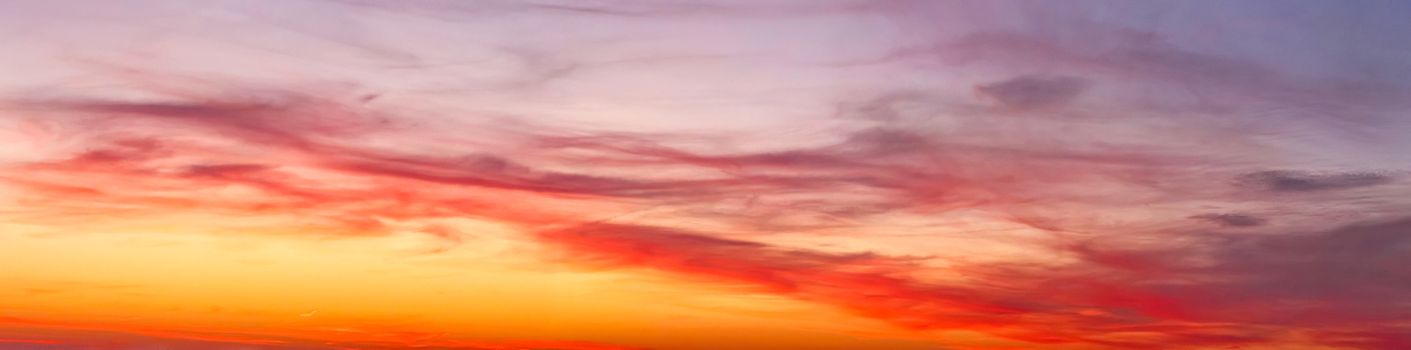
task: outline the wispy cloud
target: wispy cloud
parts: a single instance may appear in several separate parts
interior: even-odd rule
[[[0,158],[5,222],[78,233],[93,225],[187,213],[232,219],[200,223],[245,235],[261,224],[319,237],[386,237],[409,227],[446,245],[432,254],[477,248],[475,242],[437,220],[478,219],[505,225],[540,263],[626,272],[650,271],[804,301],[891,325],[905,335],[930,339],[939,331],[971,331],[1022,346],[1135,349],[1318,345],[1393,350],[1407,345],[1408,230],[1404,156],[1387,151],[1405,132],[1407,85],[1358,72],[1404,69],[1372,52],[1352,63],[1298,50],[1300,44],[1234,45],[1182,20],[1220,12],[1220,6],[1101,11],[1086,4],[1067,10],[1039,3],[960,4],[913,1],[746,2],[642,1],[552,2],[332,1],[301,4],[300,13],[330,12],[325,22],[295,23],[277,14],[280,5],[234,6],[219,14],[271,24],[266,30],[294,33],[311,52],[356,59],[320,63],[240,49],[241,57],[200,56],[181,69],[115,56],[55,61],[85,74],[79,83],[17,83],[0,104],[1,125],[26,138],[22,157]],[[387,326],[331,334],[307,329],[231,334],[199,331],[138,334],[182,346],[251,340],[272,346],[597,349],[608,345],[551,341],[487,342]],[[0,334],[0,343],[90,346],[75,335],[38,339]],[[1149,13],[1172,13],[1168,28],[1130,19]],[[157,50],[195,55],[199,40]],[[115,324],[95,324],[82,331],[134,331]],[[278,36],[254,36],[245,43],[284,43]],[[1271,16],[1249,28],[1280,29]],[[297,73],[264,74],[275,66]],[[30,328],[55,325],[10,321]]]

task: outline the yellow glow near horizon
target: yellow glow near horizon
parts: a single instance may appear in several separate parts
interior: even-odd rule
[[[44,265],[1,271],[0,308],[13,317],[59,322],[80,320],[121,329],[178,330],[286,337],[311,341],[372,340],[383,334],[391,341],[418,342],[417,336],[397,333],[429,335],[468,340],[569,339],[685,349],[707,349],[720,340],[704,333],[750,334],[730,341],[779,348],[848,348],[849,344],[924,349],[929,345],[874,321],[856,318],[841,311],[766,294],[685,281],[647,271],[595,271],[542,265],[531,246],[514,247],[487,224],[460,248],[429,254],[435,243],[415,235],[326,239],[263,232],[257,237],[193,233],[191,223],[132,229],[137,232],[52,233],[26,232],[13,224],[5,227],[0,266],[21,266],[30,261],[46,261]]]

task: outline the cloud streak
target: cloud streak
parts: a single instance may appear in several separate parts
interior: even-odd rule
[[[1242,175],[1242,180],[1256,187],[1273,192],[1304,192],[1345,189],[1375,186],[1392,182],[1393,178],[1387,175],[1371,173],[1336,173],[1326,174],[1292,171],[1263,171]]]
[[[911,329],[976,330],[1009,339],[1040,344],[1094,344],[1118,348],[1151,348],[1165,344],[1228,346],[1294,339],[1305,333],[1361,344],[1395,344],[1400,340],[1370,333],[1326,333],[1317,328],[1392,323],[1404,311],[1394,307],[1404,278],[1396,269],[1404,222],[1361,224],[1322,231],[1308,230],[1244,237],[1221,233],[1201,234],[1194,227],[1140,228],[1132,237],[1195,236],[1168,244],[1123,246],[1114,229],[1051,211],[1063,207],[1113,208],[1127,201],[1245,201],[1240,185],[1268,192],[1331,193],[1390,183],[1389,177],[1354,172],[1330,174],[1228,170],[1236,184],[1227,191],[1172,192],[1180,188],[1214,188],[1230,181],[1188,181],[1179,165],[1202,164],[1197,157],[1087,149],[1078,144],[1058,143],[1046,150],[953,141],[900,128],[905,121],[851,131],[833,144],[770,151],[718,154],[667,145],[671,137],[606,133],[598,135],[530,128],[499,136],[519,153],[502,155],[468,148],[447,154],[422,154],[334,138],[437,134],[387,123],[384,115],[342,101],[275,98],[282,101],[316,101],[269,105],[187,97],[195,102],[21,102],[21,110],[81,125],[92,142],[85,150],[51,161],[24,164],[6,179],[31,193],[41,209],[26,220],[49,222],[85,215],[144,215],[196,208],[242,216],[288,214],[337,234],[382,234],[387,220],[480,217],[521,225],[538,241],[561,250],[560,263],[613,268],[649,268],[707,280],[753,286],[761,291],[834,306]],[[613,213],[557,207],[566,203],[615,204],[624,210],[665,209],[669,218],[707,219],[739,232],[828,229],[890,215],[918,215],[964,209],[996,212],[1050,235],[1027,243],[1051,247],[1045,254],[1059,262],[954,263],[948,268],[935,267],[936,257],[903,258],[873,253],[828,253],[730,238],[736,233],[707,233],[649,223],[585,223]],[[1238,214],[1178,214],[1232,228],[1261,227],[1265,220]],[[157,194],[175,189],[187,194],[235,186],[255,190],[256,196],[231,197]],[[1090,197],[1093,186],[1106,186],[1128,198]],[[523,205],[506,207],[495,197],[514,194]],[[867,236],[867,227],[855,226],[856,235]],[[347,179],[334,186],[320,178]],[[676,176],[645,175],[647,170]]]
[[[1395,72],[1405,64],[1376,63],[1385,52],[1369,52],[1350,63],[1320,53],[1325,47],[1233,45],[1181,20],[1254,10],[1241,5],[1187,5],[1107,13],[1083,4],[1072,11],[1031,3],[959,4],[895,1],[752,4],[729,2],[487,2],[483,3],[334,1],[309,3],[309,9],[338,12],[348,32],[314,23],[292,27],[277,15],[256,18],[318,39],[313,52],[373,59],[334,61],[318,66],[241,51],[250,64],[199,55],[192,69],[126,69],[137,61],[79,65],[99,85],[26,83],[4,96],[0,118],[26,140],[21,152],[0,152],[1,218],[13,224],[79,234],[131,222],[197,215],[209,231],[235,235],[275,232],[322,237],[393,237],[409,229],[444,244],[426,256],[484,248],[443,221],[473,219],[505,226],[539,263],[621,273],[662,272],[671,277],[790,298],[888,324],[888,330],[950,346],[972,346],[934,332],[970,331],[1002,345],[1107,349],[1322,346],[1392,350],[1408,346],[1409,191],[1401,179],[1411,159],[1385,150],[1400,147],[1408,87],[1357,71]],[[200,332],[142,333],[146,337],[221,342],[257,341],[251,345],[374,348],[611,348],[606,345],[558,341],[486,342],[424,332],[371,327],[342,333],[295,328],[204,340]],[[0,334],[0,343],[89,346],[77,335],[40,339]],[[123,332],[122,325],[68,326],[9,320],[17,326]],[[1138,13],[1171,13],[1170,28],[1143,24]],[[572,29],[545,34],[517,21],[560,24]],[[1283,22],[1270,16],[1247,26],[1278,32]],[[210,42],[198,40],[165,50],[191,54]],[[255,71],[276,66],[301,72],[270,78]],[[842,43],[818,45],[821,33],[835,33]],[[331,76],[361,84],[314,84]],[[425,92],[443,86],[469,87],[439,94]],[[252,42],[288,44],[271,35]]]

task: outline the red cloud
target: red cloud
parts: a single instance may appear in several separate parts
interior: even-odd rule
[[[562,248],[568,262],[593,266],[648,268],[719,281],[752,285],[770,292],[837,306],[868,316],[915,328],[969,329],[1036,343],[1090,343],[1122,348],[1144,348],[1241,345],[1277,341],[1296,331],[1392,322],[1405,310],[1388,308],[1380,301],[1405,299],[1395,286],[1407,282],[1405,254],[1379,255],[1371,244],[1401,245],[1393,233],[1407,229],[1405,222],[1258,239],[1229,246],[1171,247],[1147,251],[1123,251],[1090,247],[1073,247],[1080,263],[1024,266],[974,265],[960,268],[971,279],[963,281],[929,281],[923,277],[928,270],[915,260],[866,254],[838,254],[786,248],[660,227],[597,223],[540,232],[537,236],[545,243]],[[1322,248],[1343,246],[1374,259],[1360,261],[1316,252],[1310,243]],[[1393,344],[1401,338],[1355,333],[1356,341]],[[1183,256],[1204,254],[1216,260],[1209,267],[1182,262]],[[1133,334],[1143,335],[1146,340],[1118,340]],[[1265,290],[1280,285],[1285,291]]]
[[[1241,187],[1256,170],[1166,148],[1108,144],[1082,133],[1050,138],[966,128],[930,132],[904,117],[838,135],[835,143],[770,151],[708,152],[670,144],[680,139],[665,135],[587,132],[528,125],[477,132],[469,127],[442,130],[399,124],[354,102],[272,92],[261,98],[180,92],[161,102],[94,99],[26,99],[19,109],[66,126],[83,148],[47,160],[9,166],[0,179],[27,192],[25,209],[8,215],[19,221],[50,223],[81,218],[116,218],[196,208],[229,216],[289,214],[335,234],[380,234],[385,221],[472,216],[524,227],[538,241],[561,249],[567,263],[610,267],[649,268],[720,282],[751,285],[764,291],[830,305],[914,329],[969,329],[1038,344],[1085,344],[1118,348],[1169,348],[1275,343],[1307,333],[1321,343],[1393,348],[1406,311],[1406,222],[1396,221],[1240,236],[1181,225],[1093,225],[1103,211],[1161,203],[1229,203],[1246,205],[1282,191],[1245,191]],[[681,218],[753,233],[851,226],[865,236],[866,220],[893,215],[921,216],[953,209],[985,211],[1051,234],[1026,243],[1049,248],[1041,256],[1003,264],[956,263],[946,270],[929,266],[925,257],[903,258],[870,253],[836,254],[743,241],[698,229],[647,223],[609,224],[598,219],[650,207]],[[1291,191],[1317,200],[1354,203],[1345,192],[1393,182],[1391,175],[1312,178],[1289,172],[1262,182],[1313,190]],[[390,145],[423,138],[447,141],[440,151]],[[240,196],[210,195],[215,189],[248,189]],[[427,232],[456,244],[457,236],[432,227]],[[1193,213],[1171,212],[1170,222],[1185,222]],[[1242,225],[1253,231],[1273,225]],[[1014,135],[1024,143],[1003,142]]]

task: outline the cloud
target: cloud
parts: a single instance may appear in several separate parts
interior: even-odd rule
[[[1228,227],[1250,227],[1259,226],[1264,224],[1268,221],[1261,217],[1243,214],[1223,213],[1213,213],[1209,214],[1202,214],[1191,216],[1192,219],[1197,219],[1206,221]]]
[[[1233,52],[1183,44],[1189,36],[1066,18],[1017,20],[1064,25],[1029,28],[965,11],[937,11],[925,2],[896,1],[734,6],[628,1],[569,3],[339,1],[343,7],[417,14],[463,22],[466,16],[484,14],[551,15],[552,21],[583,16],[623,37],[663,18],[710,30],[707,19],[783,16],[814,24],[812,15],[881,15],[917,38],[872,40],[870,29],[850,33],[879,46],[866,49],[725,46],[740,51],[787,55],[779,60],[668,52],[658,39],[603,46],[606,60],[569,45],[519,39],[487,51],[508,54],[510,79],[461,79],[458,71],[421,63],[433,57],[403,49],[420,41],[383,45],[372,25],[340,34],[348,19],[292,29],[336,44],[411,62],[379,80],[394,81],[386,93],[353,92],[280,80],[265,85],[204,76],[97,69],[94,75],[117,75],[127,88],[112,95],[83,89],[29,90],[6,103],[3,117],[41,126],[53,147],[35,150],[37,161],[4,165],[0,177],[23,205],[0,212],[7,221],[62,227],[188,212],[235,218],[278,217],[301,233],[346,236],[387,234],[396,224],[454,218],[485,218],[522,231],[525,239],[558,249],[557,263],[605,268],[648,269],[815,302],[911,329],[971,330],[1041,346],[1149,349],[1301,344],[1378,348],[1402,348],[1406,299],[1406,222],[1385,219],[1406,209],[1393,175],[1346,168],[1311,173],[1300,169],[1304,138],[1355,130],[1400,131],[1376,115],[1397,112],[1403,91],[1361,81],[1336,83]],[[615,93],[620,82],[588,70],[606,67],[651,76],[646,91],[683,89],[705,109],[747,100],[771,106],[806,90],[819,106],[841,106],[833,118],[799,118],[786,128],[727,133],[624,130],[562,122],[557,114],[584,113],[589,121],[671,119],[677,115],[631,108],[655,100],[630,93],[625,102],[569,89],[523,89],[560,83]],[[784,81],[828,70],[828,89],[805,85],[744,97],[706,88],[721,82],[661,80],[675,72],[644,67],[672,57],[709,57],[703,64],[781,73]],[[405,96],[402,83],[446,78],[475,87],[454,97],[475,108],[446,108]],[[1054,111],[1083,103],[1083,118],[994,119],[1012,111]],[[1026,253],[955,260],[946,254],[991,248]],[[462,234],[432,225],[423,232],[460,248]],[[668,40],[695,51],[712,40]],[[1363,155],[1349,152],[1328,157],[1359,165]],[[856,61],[870,50],[883,52],[879,59]],[[976,106],[971,91],[997,108]],[[938,256],[895,254],[926,249]],[[1005,77],[975,84],[971,76]],[[414,27],[433,33],[444,23]],[[695,30],[649,32],[678,36]],[[937,22],[940,12],[962,18]],[[538,347],[570,347],[547,341]]]
[[[525,230],[537,242],[561,249],[561,263],[610,268],[649,268],[825,304],[912,329],[966,329],[1036,344],[1095,344],[1115,348],[1149,348],[1162,344],[1222,346],[1278,342],[1321,327],[1386,322],[1393,309],[1374,301],[1396,300],[1395,271],[1364,268],[1358,260],[1391,267],[1401,263],[1395,254],[1376,251],[1401,245],[1388,233],[1405,227],[1398,223],[1249,237],[1206,232],[1173,240],[1172,233],[1146,225],[1130,229],[1094,224],[1090,217],[1156,202],[1230,201],[1258,212],[1280,213],[1212,189],[1221,186],[1206,171],[1230,172],[1265,192],[1300,192],[1373,186],[1391,178],[1350,172],[1326,174],[1256,171],[1158,147],[1110,147],[1096,131],[1080,129],[1048,143],[1038,132],[1017,132],[1018,143],[985,126],[936,129],[924,121],[896,118],[832,132],[830,142],[772,149],[726,152],[683,146],[692,138],[648,133],[594,132],[522,122],[509,127],[477,129],[481,124],[427,127],[359,102],[307,92],[261,89],[258,98],[199,85],[156,102],[100,98],[20,99],[16,106],[32,116],[63,124],[82,147],[7,170],[5,180],[31,194],[26,221],[48,223],[90,217],[112,220],[127,215],[158,215],[194,208],[230,216],[286,215],[322,234],[371,235],[388,233],[387,222],[468,217],[496,220]],[[906,230],[924,230],[932,214],[977,210],[1048,235],[1007,243],[1040,248],[1036,257],[1000,263],[980,263],[864,252],[836,253],[740,240],[729,232],[760,234],[845,230],[864,238],[872,228],[864,223],[901,218],[922,221]],[[1229,227],[1260,227],[1264,218],[1218,212],[1190,217]],[[604,222],[600,219],[647,209],[663,213],[660,217]],[[459,245],[459,236],[430,228],[428,233]],[[232,187],[252,191],[238,196],[211,195]],[[977,233],[976,240],[1002,242],[1003,236]],[[434,147],[405,147],[426,139],[437,140]]]
[[[979,330],[1015,339],[1043,343],[1097,343],[1119,348],[1147,348],[1164,344],[1200,345],[1238,345],[1273,341],[1301,331],[1336,338],[1320,329],[1343,329],[1363,324],[1384,324],[1406,313],[1403,287],[1411,278],[1397,268],[1410,263],[1406,236],[1411,220],[1349,226],[1327,231],[1270,236],[1220,236],[1206,238],[1225,242],[1196,245],[1175,244],[1145,249],[1083,244],[1071,248],[1078,262],[1040,265],[961,265],[960,270],[971,278],[963,282],[928,280],[924,259],[891,257],[865,253],[828,253],[719,238],[713,235],[659,227],[598,223],[539,232],[539,239],[562,250],[566,261],[587,266],[649,268],[728,283],[742,283],[770,292],[832,305],[908,327]],[[1129,334],[1162,335],[1144,341],[1118,340]]]
[[[992,99],[1000,105],[1009,108],[1020,110],[1030,110],[1060,106],[1068,103],[1077,97],[1086,88],[1086,82],[1078,78],[1066,76],[1034,75],[1025,75],[1006,80],[980,85],[975,88],[976,92],[984,96]]]
[[[1400,219],[1349,225],[1324,231],[1288,232],[1276,235],[1217,235],[1200,239],[1195,243],[1179,243],[1146,249],[1112,246],[1077,250],[1092,274],[1076,278],[1098,283],[1124,286],[1125,293],[1159,295],[1162,301],[1149,307],[1176,312],[1165,316],[1196,322],[1221,322],[1301,329],[1317,334],[1321,328],[1333,329],[1368,324],[1383,324],[1407,312],[1403,288],[1411,276],[1395,267],[1407,264],[1408,239],[1403,233],[1411,228],[1411,221]]]
[[[1383,174],[1363,172],[1337,173],[1322,173],[1282,170],[1273,170],[1250,173],[1241,176],[1241,182],[1272,192],[1308,192],[1349,189],[1381,185],[1394,181],[1391,176]]]
[[[914,327],[978,327],[994,323],[1002,317],[1027,311],[1023,301],[997,299],[976,291],[929,284],[907,275],[918,270],[917,263],[908,259],[867,254],[834,254],[778,247],[758,243],[720,238],[710,235],[659,227],[597,223],[539,232],[536,237],[551,245],[564,248],[567,261],[593,266],[650,268],[725,281],[753,285],[766,291],[842,306],[863,314]]]

